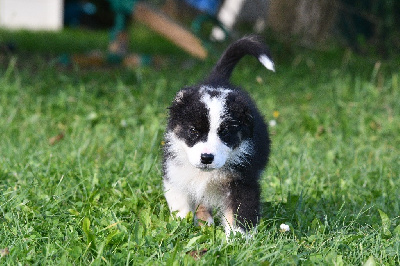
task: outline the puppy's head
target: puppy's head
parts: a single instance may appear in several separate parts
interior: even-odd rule
[[[247,140],[253,135],[253,118],[251,114],[251,110],[246,98],[235,90],[228,89],[214,88],[203,86],[199,88],[187,88],[179,91],[170,109],[170,114],[167,132],[172,135],[173,140],[170,144],[176,152],[183,152],[189,162],[195,167],[204,170],[212,170],[221,168],[231,163],[242,164],[245,159],[245,155],[251,153],[251,142]]]

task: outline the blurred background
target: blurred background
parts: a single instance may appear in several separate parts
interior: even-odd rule
[[[203,60],[221,43],[236,39],[245,34],[256,33],[264,35],[271,41],[287,47],[298,46],[313,49],[325,49],[330,46],[346,47],[360,54],[377,56],[387,58],[397,55],[400,49],[400,1],[392,0],[381,1],[365,0],[259,0],[252,1],[238,0],[152,0],[144,1],[122,0],[0,0],[0,42],[2,55],[26,49],[29,42],[26,37],[30,31],[39,36],[45,32],[70,31],[67,39],[74,38],[74,32],[79,40],[77,30],[88,32],[103,32],[103,36],[98,43],[98,47],[91,47],[86,49],[98,48],[105,54],[87,57],[87,55],[71,59],[71,53],[88,52],[82,45],[71,43],[67,49],[54,51],[70,53],[63,59],[67,64],[72,60],[76,63],[86,65],[116,62],[131,66],[141,65],[154,59],[141,55],[144,53],[169,54],[172,46],[185,51],[194,57]],[[166,48],[155,47],[154,40],[167,39]],[[15,30],[26,32],[23,36],[15,34]],[[49,38],[57,38],[51,33]],[[44,43],[43,50],[48,49]],[[148,33],[144,38],[143,31]],[[50,46],[49,52],[55,49]],[[105,30],[109,34],[104,37]]]

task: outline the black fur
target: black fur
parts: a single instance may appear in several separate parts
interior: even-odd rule
[[[170,118],[168,124],[167,129],[175,131],[176,135],[184,140],[189,147],[191,147],[196,143],[200,141],[206,141],[209,128],[208,111],[206,108],[205,104],[200,101],[201,96],[197,87],[183,89],[180,93],[182,94],[179,101],[174,101],[170,108]]]

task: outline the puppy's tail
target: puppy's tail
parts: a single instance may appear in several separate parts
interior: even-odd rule
[[[268,69],[275,72],[274,64],[271,58],[270,53],[266,45],[262,42],[260,37],[255,35],[251,35],[242,38],[236,41],[229,46],[225,51],[211,72],[206,82],[210,84],[221,83],[229,83],[230,78],[233,71],[236,65],[243,56],[247,55],[251,55],[255,57]]]

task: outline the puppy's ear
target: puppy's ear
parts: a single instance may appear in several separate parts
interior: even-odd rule
[[[252,112],[250,108],[245,108],[244,115],[245,119],[245,123],[250,127],[252,128],[254,124],[254,118],[252,114]]]
[[[253,124],[253,118],[250,100],[248,97],[243,97],[243,95],[235,93],[232,93],[228,95],[227,100],[227,107],[230,111],[229,113],[235,115],[234,119],[241,121],[241,123],[247,126],[252,126]]]
[[[186,90],[185,89],[181,89],[176,95],[174,99],[174,103],[182,103]]]
[[[193,121],[193,117],[206,116],[206,112],[204,104],[200,100],[200,95],[198,91],[198,88],[194,87],[188,87],[180,90],[176,95],[174,100],[169,108],[169,113],[170,119],[168,120],[184,121],[188,122]]]
[[[243,113],[243,122],[244,126],[243,131],[246,133],[243,135],[253,136],[254,130],[254,118],[251,110],[247,105]]]
[[[186,101],[185,99],[188,93],[186,89],[184,88],[177,92],[177,93],[172,103],[168,108],[170,113],[170,115],[177,112],[181,112],[182,108],[183,108]]]

